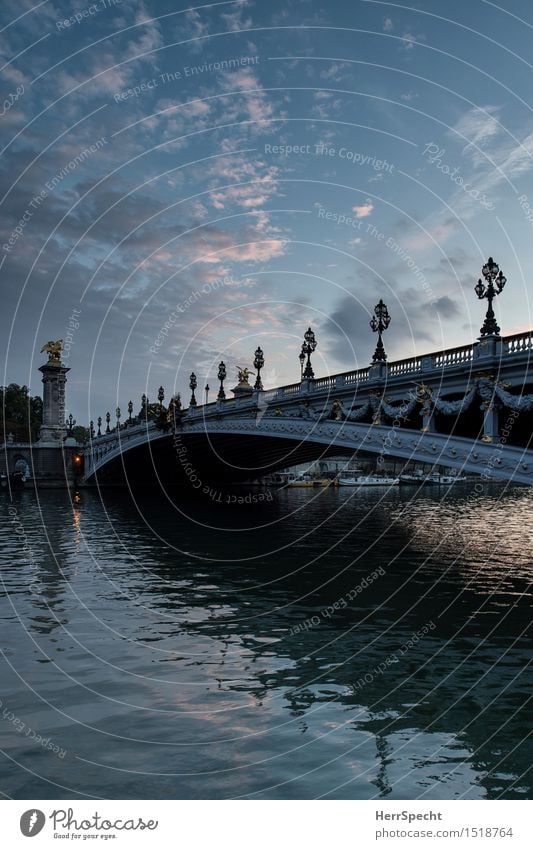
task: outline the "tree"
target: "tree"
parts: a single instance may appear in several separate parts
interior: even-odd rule
[[[42,400],[39,396],[30,396],[28,387],[12,383],[7,386],[0,386],[0,407],[1,411],[0,428],[0,438],[3,443],[11,432],[17,442],[35,442],[42,422],[43,407]]]
[[[89,428],[79,425],[75,425],[72,430],[72,434],[78,443],[84,443],[89,440],[90,433]]]

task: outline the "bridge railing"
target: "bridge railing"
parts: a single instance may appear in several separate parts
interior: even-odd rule
[[[391,376],[402,375],[419,371],[422,366],[422,359],[417,357],[391,362],[388,367],[388,375]]]
[[[222,401],[217,400],[199,407],[187,410],[188,414],[211,415],[219,411],[239,410],[244,407],[258,405],[270,405],[278,401],[296,399],[300,396],[305,398],[314,393],[331,393],[344,389],[356,389],[358,385],[371,380],[372,374],[372,366],[359,369],[299,382],[267,390],[240,398],[229,398]],[[385,374],[387,378],[401,378],[409,374],[424,373],[467,365],[474,360],[474,355],[480,351],[474,343],[394,361],[387,363]],[[533,329],[505,337],[498,341],[497,356],[529,355],[533,350]],[[137,419],[131,425],[127,422],[120,427],[120,440],[126,442],[129,438],[131,428],[135,433],[142,424],[146,428],[146,421]],[[114,428],[109,434],[103,433],[100,437],[94,435],[90,444],[103,446],[117,436]]]
[[[503,339],[504,354],[511,355],[511,354],[528,352],[533,349],[533,344],[531,331],[527,331],[527,332],[510,336]]]
[[[468,345],[446,350],[430,355],[432,359],[433,368],[440,368],[465,363],[473,359],[474,350],[473,345]]]

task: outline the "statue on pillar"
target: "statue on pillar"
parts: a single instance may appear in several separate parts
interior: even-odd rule
[[[238,373],[238,377],[239,385],[245,385],[249,386],[249,376],[255,374],[255,373],[246,368],[237,367]]]
[[[238,375],[238,385],[231,390],[236,398],[248,396],[253,393],[253,388],[249,382],[249,375],[256,374],[246,367],[245,368],[237,367]]]
[[[61,365],[61,352],[63,343],[62,339],[54,341],[49,341],[41,348],[41,353],[48,353],[48,364]]]
[[[66,405],[65,392],[66,376],[70,369],[61,362],[62,340],[51,340],[42,346],[41,353],[48,353],[48,361],[38,369],[42,373],[43,389],[43,423],[39,432],[39,444],[62,445],[67,435],[67,428],[65,422],[65,409]]]

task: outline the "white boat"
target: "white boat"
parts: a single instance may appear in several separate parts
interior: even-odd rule
[[[414,474],[401,474],[399,478],[400,485],[407,485],[422,486],[429,485],[435,482],[432,475]]]
[[[361,476],[346,478],[339,478],[339,486],[349,486],[353,487],[366,486],[394,486],[399,484],[399,478],[385,477],[374,475],[367,475],[365,476]]]
[[[441,485],[449,485],[454,484],[459,482],[463,482],[467,480],[466,476],[461,476],[441,475],[438,481],[435,482]]]
[[[399,479],[401,485],[414,485],[418,486],[445,485],[447,486],[459,482],[466,481],[466,477],[460,476],[444,475],[440,475],[437,473],[429,473],[425,475],[416,473],[414,474],[402,474]]]

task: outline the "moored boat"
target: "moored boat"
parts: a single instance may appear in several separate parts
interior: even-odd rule
[[[296,477],[289,481],[287,485],[288,487],[303,488],[312,488],[332,486],[338,485],[336,479],[322,478],[313,478],[312,476],[304,474]]]
[[[399,478],[385,477],[374,475],[367,475],[365,476],[360,476],[348,478],[339,477],[339,486],[349,486],[353,487],[366,486],[394,486],[399,484]]]

